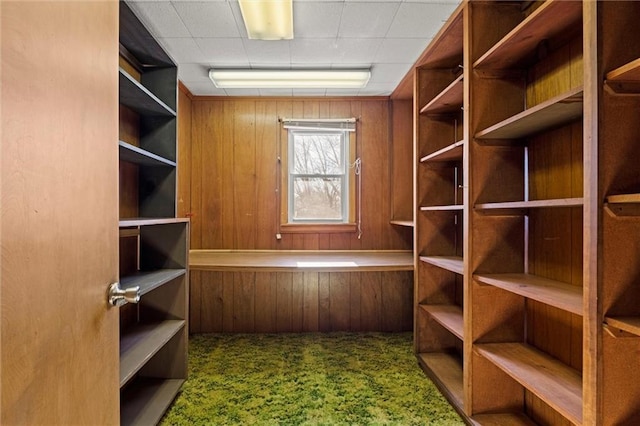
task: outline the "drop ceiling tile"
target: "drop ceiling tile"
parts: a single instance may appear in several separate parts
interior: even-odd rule
[[[196,63],[201,61],[203,55],[195,41],[191,38],[162,38],[157,40],[163,46],[171,58],[178,63],[178,67],[182,63]]]
[[[436,34],[446,21],[456,7],[455,3],[405,3],[401,4],[386,37],[395,38],[431,38]]]
[[[208,63],[219,66],[234,66],[245,67],[249,65],[249,61],[241,38],[196,38],[195,41],[199,47],[203,54],[202,58],[200,62]]]
[[[236,25],[238,31],[240,35],[243,39],[248,39],[248,34],[244,22],[238,1],[236,0],[228,0]]]
[[[142,2],[138,1],[129,3],[136,15],[146,22],[148,30],[156,37],[190,37],[191,35],[189,31],[180,18],[173,6],[170,2]]]
[[[394,83],[397,85],[411,67],[413,63],[408,63],[406,64],[376,64],[372,69],[372,75],[369,83]]]
[[[263,65],[289,67],[291,62],[290,47],[290,42],[287,40],[269,41],[242,39],[249,63],[253,67],[259,67]]]
[[[182,20],[189,29],[192,36],[197,38],[208,37],[240,37],[236,22],[229,3],[225,2],[175,2],[174,6]]]
[[[368,64],[367,69],[373,62],[379,47],[383,39],[377,38],[360,39],[354,38],[344,38],[336,40],[336,48],[333,60],[333,64],[354,63],[361,63]]]
[[[376,3],[366,2],[350,2],[344,4],[343,12],[339,30],[339,37],[343,38],[348,37],[355,38],[378,37],[384,37],[387,33],[398,8],[401,3],[380,2]]]
[[[326,96],[357,96],[360,89],[327,89],[325,95]]]
[[[197,81],[205,79],[209,80],[208,79],[208,71],[210,67],[208,65],[196,63],[182,63],[178,68],[178,78],[182,81]]]
[[[343,7],[343,3],[332,3],[304,2],[300,3],[294,2],[293,8],[294,34],[294,38],[312,38],[316,37],[327,38],[334,38],[338,36],[338,30]]]
[[[382,41],[375,58],[375,62],[380,63],[411,63],[415,62],[428,45],[428,41],[420,38],[405,38],[399,39],[387,38]]]
[[[290,41],[291,65],[308,65],[314,67],[325,65],[330,65],[334,60],[338,53],[336,39],[294,39]]]

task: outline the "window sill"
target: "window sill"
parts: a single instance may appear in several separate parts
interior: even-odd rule
[[[280,233],[288,234],[289,233],[355,233],[357,229],[357,225],[354,223],[348,223],[326,224],[321,223],[315,224],[310,223],[308,224],[294,224],[288,223],[280,225]]]

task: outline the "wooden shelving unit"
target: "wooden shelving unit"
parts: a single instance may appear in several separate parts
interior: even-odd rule
[[[412,227],[414,226],[414,222],[411,220],[391,220],[390,223],[394,225],[408,227]]]
[[[420,365],[435,382],[460,414],[464,416],[463,356],[464,332],[463,307],[463,225],[465,210],[462,187],[464,176],[463,168],[465,144],[464,121],[464,94],[467,83],[463,73],[463,31],[465,6],[463,3],[453,14],[423,54],[424,61],[416,68],[414,115],[416,122],[415,130],[416,204],[414,242],[417,269],[414,273],[414,290],[415,318],[414,331],[415,349]]]
[[[469,75],[471,95],[470,109],[469,176],[471,187],[468,248],[470,273],[465,276],[467,287],[465,302],[472,305],[470,322],[480,324],[468,327],[470,342],[465,353],[470,387],[466,410],[471,417],[488,412],[511,412],[518,406],[525,421],[546,424],[582,424],[583,399],[582,358],[584,301],[583,288],[584,155],[582,122],[585,108],[585,90],[583,86],[582,31],[582,2],[550,0],[526,5],[501,3],[471,3],[470,37],[479,37],[490,21],[494,33],[471,46],[469,62],[474,65]]]
[[[140,302],[120,306],[120,378],[121,424],[157,424],[187,377],[187,348],[188,233],[189,219],[176,218],[177,132],[177,68],[124,1],[120,1],[120,138],[118,142],[120,155],[120,282],[122,288],[139,287]]]
[[[593,108],[598,114],[597,134],[592,135],[597,141],[598,174],[594,174],[593,204],[594,212],[600,212],[593,244],[600,243],[597,287],[598,301],[601,305],[591,323],[600,338],[601,346],[593,346],[598,352],[596,367],[600,369],[601,378],[596,389],[596,396],[600,398],[600,408],[594,417],[600,425],[638,424],[640,420],[640,372],[631,366],[636,365],[640,351],[640,282],[640,259],[637,255],[640,244],[640,177],[637,172],[637,165],[640,158],[640,127],[637,120],[640,109],[640,48],[636,43],[625,43],[640,34],[637,23],[640,18],[640,4],[636,2],[605,2],[597,3],[597,27],[602,28],[597,39],[599,50],[593,54],[598,66],[595,74],[597,95]]]

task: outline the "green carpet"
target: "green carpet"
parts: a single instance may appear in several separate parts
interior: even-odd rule
[[[461,419],[418,366],[412,351],[411,333],[332,333],[328,334],[217,335],[192,335],[189,344],[189,378],[182,391],[162,420],[163,425],[247,424],[270,425],[357,425],[380,424],[409,425],[463,425]]]

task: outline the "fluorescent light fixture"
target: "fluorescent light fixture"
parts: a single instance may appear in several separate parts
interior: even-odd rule
[[[268,40],[293,39],[293,27],[292,0],[239,0],[239,4],[249,39]]]
[[[210,69],[209,76],[217,88],[345,88],[364,88],[368,82],[371,74],[369,70],[291,70],[261,69]]]

